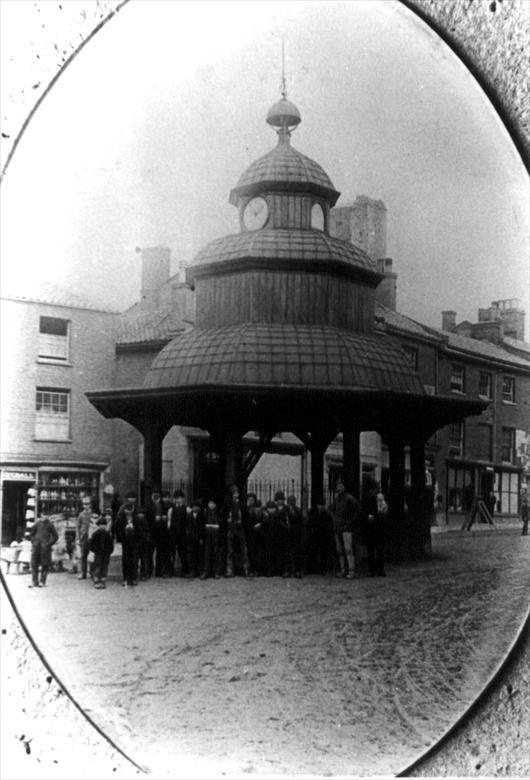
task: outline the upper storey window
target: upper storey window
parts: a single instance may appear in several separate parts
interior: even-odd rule
[[[325,218],[324,211],[321,205],[316,203],[312,206],[311,215],[311,227],[316,230],[325,231]]]
[[[69,321],[63,319],[51,317],[41,316],[39,323],[39,331],[38,354],[39,358],[66,362],[69,356],[68,339]]]
[[[479,377],[479,395],[485,398],[492,399],[492,374],[488,372],[481,371]]]
[[[60,441],[69,439],[70,431],[70,390],[64,389],[36,387],[36,396],[35,439],[42,440]]]
[[[452,364],[451,371],[450,387],[453,392],[465,393],[465,371],[464,367],[458,364]]]
[[[502,391],[502,398],[503,402],[510,403],[515,403],[515,378],[510,376],[503,376]]]

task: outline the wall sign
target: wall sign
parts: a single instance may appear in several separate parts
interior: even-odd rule
[[[2,471],[2,481],[29,481],[33,482],[37,479],[36,472],[16,471]]]

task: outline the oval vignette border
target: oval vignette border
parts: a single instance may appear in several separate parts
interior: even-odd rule
[[[476,80],[489,99],[511,138],[526,168],[530,169],[530,132],[524,106],[528,106],[528,84],[525,80],[526,69],[498,45],[502,40],[502,15],[507,16],[528,11],[525,0],[484,0],[453,3],[446,0],[399,0],[409,11],[417,16],[448,45]],[[469,708],[437,742],[396,776],[403,777],[420,773],[429,760],[444,761],[444,774],[453,774],[450,769],[462,763],[458,758],[459,749],[451,740],[460,733],[473,735],[477,725],[475,718],[480,713],[495,717],[496,695],[510,674],[518,674],[518,661],[529,652],[530,634],[530,614],[528,614],[506,657],[501,661],[497,670]],[[22,135],[43,100],[68,65],[90,41],[130,0],[121,0],[87,35],[51,79],[30,110],[9,149],[2,172],[4,177]],[[40,651],[22,620],[13,601],[2,572],[0,580],[17,618],[41,662],[65,690],[56,674]],[[134,766],[143,770],[94,723],[75,699],[68,694],[73,704],[101,736]],[[475,45],[477,32],[475,24],[477,14],[489,15],[490,26],[480,28],[479,35],[480,45],[469,49],[468,45],[472,39]],[[512,38],[512,55],[516,46],[527,44],[528,26]],[[505,98],[506,94],[515,94],[515,102],[510,102]],[[508,89],[513,84],[517,84],[518,92]],[[513,726],[514,733],[519,727],[516,721]],[[521,689],[527,684],[522,681]],[[39,41],[32,41],[38,47]]]

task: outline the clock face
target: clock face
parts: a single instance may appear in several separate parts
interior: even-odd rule
[[[243,221],[244,225],[247,230],[258,230],[266,224],[269,214],[268,205],[265,199],[261,197],[256,197],[248,202],[244,209],[243,216]]]
[[[324,212],[320,204],[314,204],[311,211],[311,228],[316,229],[323,231],[325,224],[324,216]]]

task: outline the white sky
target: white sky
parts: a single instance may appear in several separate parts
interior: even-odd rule
[[[28,279],[53,279],[100,304],[122,309],[138,298],[140,281],[138,246],[168,245],[175,265],[192,262],[196,252],[209,240],[238,230],[235,208],[228,204],[228,195],[246,166],[276,145],[276,137],[264,120],[269,106],[278,99],[281,77],[281,33],[286,34],[288,91],[303,116],[292,141],[295,148],[319,162],[342,194],[338,206],[362,194],[385,201],[388,211],[388,250],[398,274],[398,307],[403,313],[439,327],[441,309],[455,309],[460,319],[476,319],[477,309],[497,299],[519,297],[529,315],[528,183],[526,173],[512,142],[484,94],[457,58],[419,19],[398,3],[367,0],[350,2],[186,2],[133,0],[92,39],[64,72],[37,111],[12,160],[2,188],[2,283],[24,285]]]

